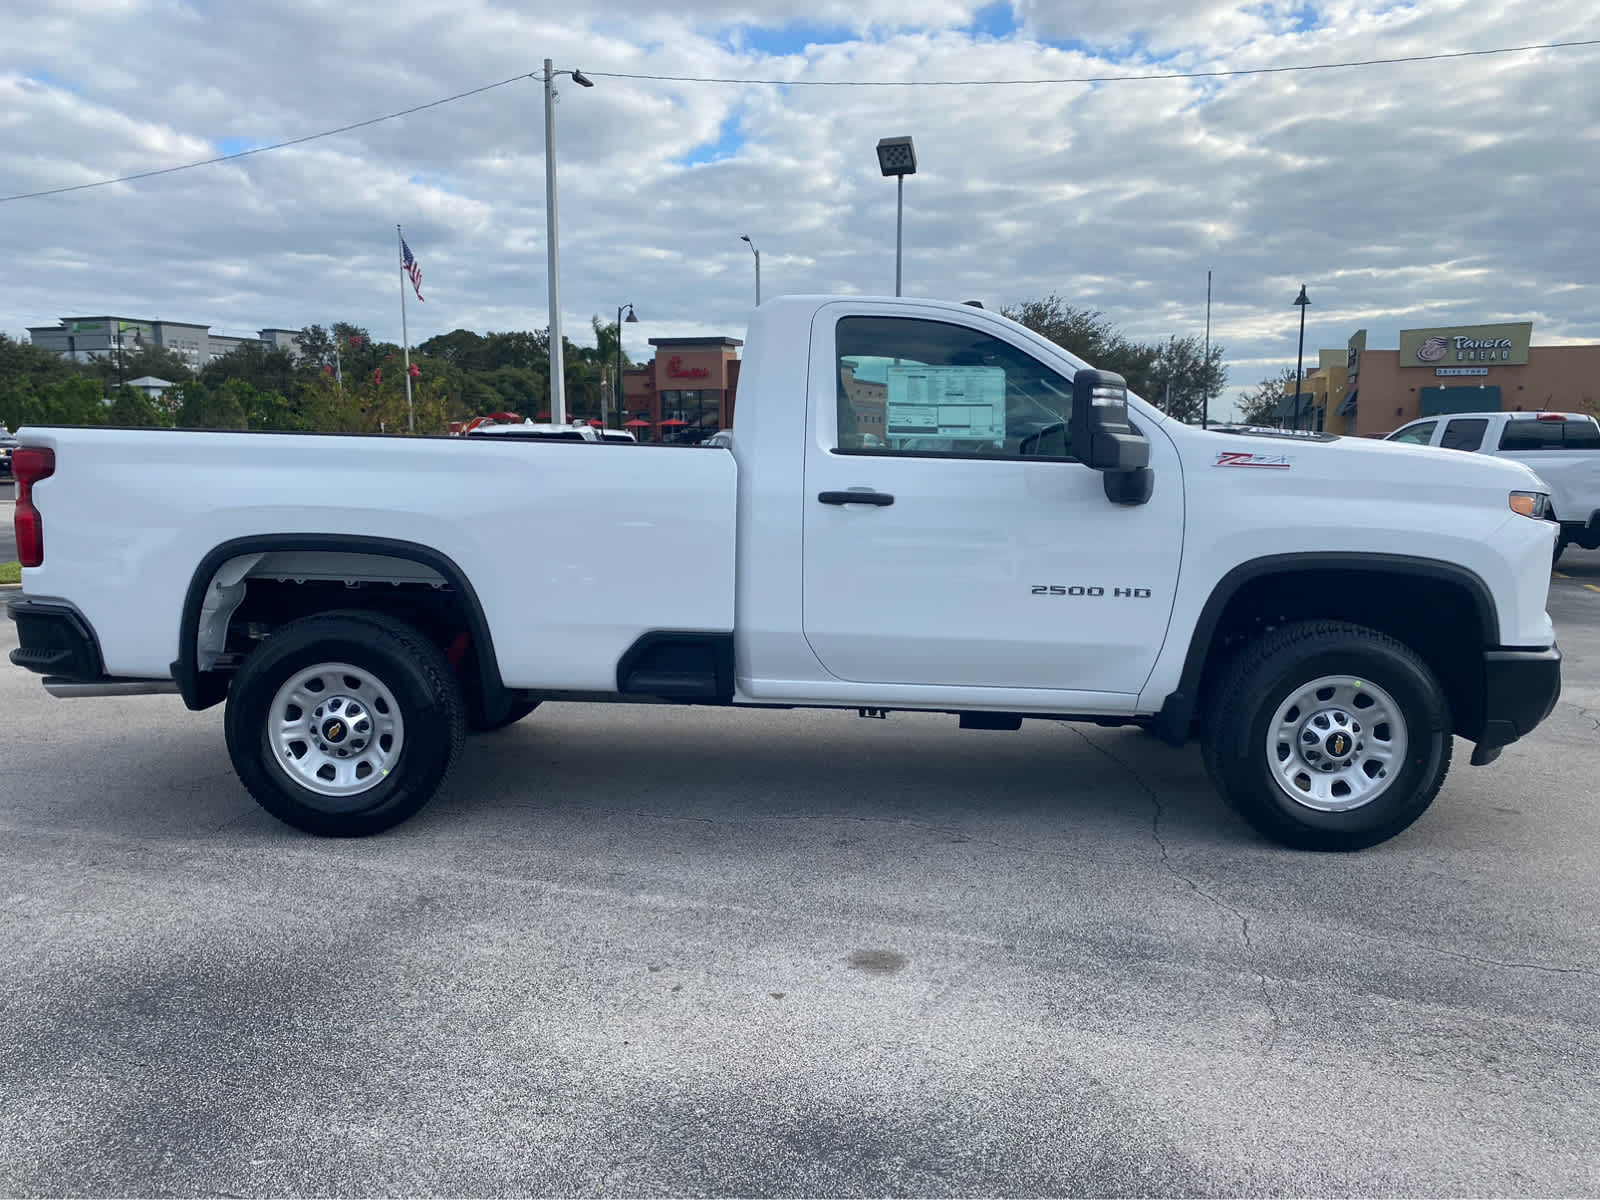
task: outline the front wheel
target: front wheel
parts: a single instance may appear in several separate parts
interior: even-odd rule
[[[1377,631],[1342,622],[1306,621],[1281,627],[1242,650],[1214,687],[1206,716],[1204,742],[1207,769],[1224,796],[1257,832],[1298,850],[1351,851],[1381,843],[1413,824],[1431,804],[1447,773],[1453,748],[1448,702],[1427,664],[1408,647]]]
[[[344,612],[308,617],[285,625],[248,657],[231,684],[224,723],[229,753],[241,782],[264,809],[290,825],[315,835],[343,837],[374,834],[408,819],[435,794],[463,743],[465,720],[460,692],[442,653],[413,626],[381,614]]]

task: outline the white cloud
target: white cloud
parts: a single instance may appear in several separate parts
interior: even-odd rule
[[[884,0],[814,5],[795,31],[790,7],[752,0],[690,0],[669,10],[637,0],[558,15],[480,0],[256,6],[111,1],[35,7],[10,16],[0,58],[0,193],[72,185],[316,131],[539,69],[544,56],[595,74],[593,90],[562,81],[557,113],[565,328],[572,337],[632,301],[642,322],[627,328],[630,352],[644,355],[648,336],[742,332],[753,287],[746,232],[762,247],[763,292],[893,290],[894,182],[879,177],[872,148],[880,135],[913,134],[921,168],[906,184],[906,291],[999,305],[1052,292],[1100,309],[1132,335],[1153,338],[1203,329],[1206,269],[1215,269],[1213,339],[1228,347],[1239,387],[1294,359],[1298,286],[1308,285],[1307,359],[1365,325],[1375,346],[1393,345],[1398,328],[1451,321],[1532,318],[1536,341],[1600,340],[1593,195],[1600,194],[1600,55],[1594,48],[1232,79],[982,88],[815,88],[625,80],[601,72],[805,79],[1005,79],[1254,67],[1437,53],[1566,38],[1590,16],[1580,0],[1504,10],[1446,0],[1337,0],[1313,8],[1216,2],[1018,3],[1019,34],[999,40],[960,32],[985,5],[962,0],[911,8]],[[113,311],[207,322],[227,332],[349,318],[398,338],[395,221],[424,265],[426,303],[410,312],[414,340],[453,328],[541,328],[546,322],[542,86],[530,78],[445,106],[303,146],[145,181],[1,206],[0,247],[8,266],[0,327],[12,332],[71,313]],[[732,130],[731,154],[689,165]]]

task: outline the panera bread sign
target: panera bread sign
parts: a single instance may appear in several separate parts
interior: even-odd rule
[[[1532,322],[1452,327],[1400,331],[1399,365],[1403,367],[1441,367],[1461,364],[1514,365],[1528,363]]]

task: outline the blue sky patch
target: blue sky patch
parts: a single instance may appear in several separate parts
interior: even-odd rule
[[[723,121],[716,141],[699,144],[680,160],[683,165],[694,166],[718,161],[734,157],[745,142],[739,133],[739,114],[730,115]]]
[[[840,44],[859,40],[857,33],[845,27],[817,25],[801,22],[775,28],[743,27],[728,38],[730,46],[750,50],[765,56],[786,56],[803,55],[808,46]]]
[[[1010,38],[1018,32],[1019,28],[1011,3],[1007,0],[996,0],[976,12],[968,30],[977,36],[994,38],[1000,40]]]
[[[234,155],[253,148],[264,143],[252,139],[233,137],[228,137],[217,141],[218,152],[223,155]]]
[[[81,86],[72,81],[63,79],[45,70],[39,69],[31,69],[26,72],[26,77],[33,81],[51,88],[62,90],[75,94],[81,94],[82,90]]]

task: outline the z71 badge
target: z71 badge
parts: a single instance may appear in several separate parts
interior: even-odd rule
[[[1280,469],[1290,469],[1291,459],[1286,455],[1269,455],[1240,451],[1218,453],[1214,466],[1219,467],[1234,467]]]

